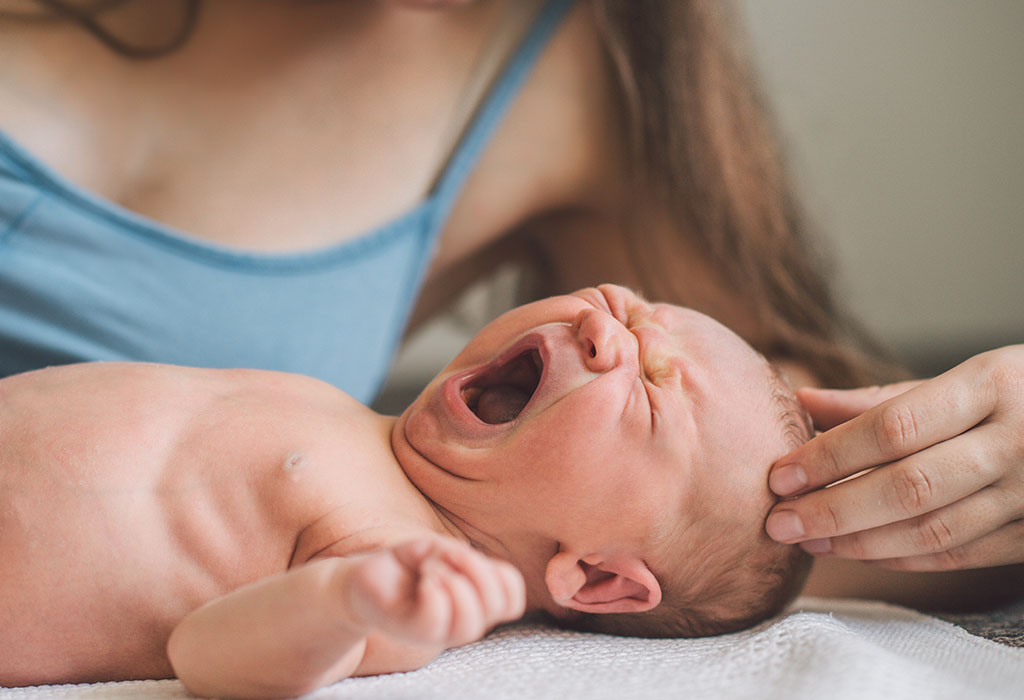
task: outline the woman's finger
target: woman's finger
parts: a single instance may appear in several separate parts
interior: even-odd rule
[[[968,430],[984,419],[992,411],[994,396],[990,391],[978,391],[973,367],[965,364],[921,384],[814,438],[776,462],[769,476],[769,487],[780,496],[790,496],[805,490],[829,484],[869,468],[895,461]]]
[[[920,384],[920,379],[898,383],[847,390],[806,387],[797,391],[798,400],[808,411],[816,428],[820,430],[827,430],[855,417],[889,399],[899,395]]]
[[[1006,499],[997,487],[987,487],[949,505],[910,519],[837,537],[807,541],[801,544],[809,553],[862,560],[877,560],[914,557],[939,554],[974,541],[997,530],[1016,517],[1007,507]]]
[[[867,563],[894,570],[909,571],[937,571],[979,568],[1024,563],[1024,519],[1018,519],[1008,523],[994,532],[966,544],[938,553],[910,557],[878,560]]]
[[[776,540],[788,542],[827,538],[868,530],[916,517],[953,503],[995,482],[1004,472],[1002,451],[998,446],[998,428],[983,426],[964,435],[945,441],[851,480],[789,500],[778,503],[767,518],[766,531]],[[816,543],[819,553],[824,547],[824,543]]]

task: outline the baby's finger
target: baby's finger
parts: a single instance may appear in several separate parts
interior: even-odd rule
[[[974,370],[968,365],[961,365],[938,377],[925,382],[814,438],[776,462],[769,477],[770,488],[781,496],[790,496],[809,489],[826,485],[869,468],[895,461],[966,431],[981,422],[992,411],[994,398],[992,392],[978,391],[975,383]]]
[[[938,553],[911,557],[879,560],[867,563],[894,570],[907,571],[935,571],[979,568],[1024,563],[1024,520],[1014,520],[998,530],[966,544]]]
[[[1007,515],[1006,500],[997,488],[986,488],[945,507],[911,519],[838,537],[805,541],[800,545],[809,553],[864,560],[876,560],[902,558],[938,554],[974,541],[1000,528],[1015,516]]]
[[[404,600],[410,599],[415,589],[415,581],[409,570],[384,551],[365,556],[358,565],[347,570],[341,590],[349,613],[356,625],[372,627],[387,619],[396,606],[400,606]]]
[[[443,581],[444,573],[426,565],[422,567],[416,589],[416,597],[410,618],[410,624],[401,623],[397,626],[400,635],[417,642],[446,643],[451,626],[452,602],[446,586]]]
[[[431,559],[424,563],[424,571],[436,576],[440,584],[444,588],[451,603],[451,613],[445,642],[451,646],[456,646],[473,641],[481,637],[486,631],[483,606],[475,588],[468,579],[441,559]]]
[[[816,428],[826,430],[853,418],[881,403],[905,392],[921,383],[919,379],[880,386],[876,386],[845,390],[805,387],[798,390],[797,395],[800,402],[808,411]]]
[[[463,575],[476,590],[477,595],[482,604],[485,617],[489,619],[499,616],[507,605],[505,590],[500,578],[497,562],[457,542],[453,542],[451,546],[444,547],[441,556],[454,570]]]
[[[960,500],[998,480],[1003,472],[999,454],[991,454],[991,445],[997,442],[992,434],[996,428],[984,426],[976,430],[933,446],[851,480],[776,504],[766,522],[766,531],[775,540],[789,542],[833,537],[880,527],[919,516]]]
[[[438,537],[420,537],[415,539],[409,540],[392,547],[392,551],[396,559],[404,566],[412,570],[417,570],[425,559],[433,553],[437,547],[438,541]]]
[[[525,613],[526,600],[525,581],[520,571],[510,563],[500,561],[498,565],[500,578],[505,594],[506,605],[500,616],[500,621],[511,621],[519,618]]]

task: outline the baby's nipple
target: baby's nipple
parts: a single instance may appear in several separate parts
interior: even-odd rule
[[[490,424],[499,424],[509,422],[517,417],[529,401],[531,397],[531,393],[517,387],[509,385],[499,385],[483,389],[476,404],[476,413],[481,420]]]
[[[306,464],[306,458],[303,452],[299,451],[292,451],[286,455],[282,465],[283,471],[293,480],[298,479],[303,468]]]

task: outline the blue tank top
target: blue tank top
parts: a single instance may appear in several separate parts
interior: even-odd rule
[[[363,402],[369,402],[382,384],[412,309],[437,240],[459,191],[512,101],[573,0],[549,0],[479,108],[429,195],[412,210],[360,237],[316,251],[281,255],[249,252],[203,242],[95,196],[54,173],[0,131],[0,376],[54,364],[96,360],[137,360],[209,367],[248,367],[298,372],[326,380]]]

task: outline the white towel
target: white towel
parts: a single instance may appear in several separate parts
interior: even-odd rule
[[[649,640],[574,633],[526,623],[505,627],[478,643],[447,652],[430,665],[412,673],[346,680],[310,694],[307,698],[344,700],[405,698],[446,700],[487,699],[615,700],[661,698],[778,698],[786,700],[833,700],[873,698],[895,700],[928,698],[1014,700],[1024,699],[1024,648],[1013,648],[976,637],[947,622],[903,608],[873,602],[802,598],[784,615],[748,631],[718,637],[684,640]],[[88,698],[135,699],[189,697],[177,681],[141,681],[101,684],[1,689],[0,699]]]

